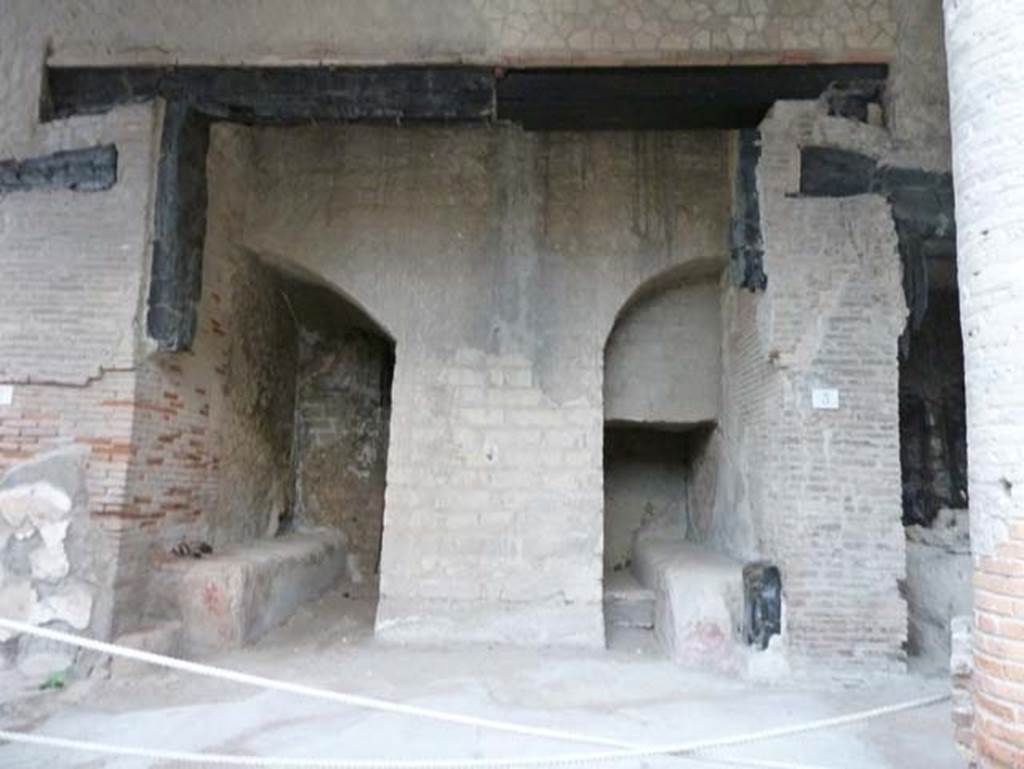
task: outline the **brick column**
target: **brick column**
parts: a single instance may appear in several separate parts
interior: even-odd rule
[[[975,554],[974,708],[975,747],[982,767],[1024,767],[1024,3],[1020,0],[944,0],[958,231],[958,268],[965,360],[972,542]]]

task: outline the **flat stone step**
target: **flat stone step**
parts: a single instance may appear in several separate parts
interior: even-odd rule
[[[654,627],[655,607],[655,592],[642,586],[630,572],[621,571],[605,575],[604,586],[604,604],[606,624],[615,627],[650,629]]]

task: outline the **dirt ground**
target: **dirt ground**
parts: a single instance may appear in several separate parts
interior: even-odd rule
[[[371,636],[372,605],[330,593],[252,647],[203,660],[212,664],[279,679],[483,717],[579,732],[642,744],[662,744],[788,725],[943,692],[946,680],[910,675],[858,686],[755,684],[679,669],[631,637],[616,637],[606,653],[477,646],[449,648],[397,647],[375,642]],[[38,682],[0,673],[0,723],[5,729],[33,731],[75,739],[159,749],[327,759],[439,759],[519,757],[595,751],[601,749],[363,710],[174,672],[156,672],[131,678],[92,677],[57,692],[38,692]],[[745,760],[784,762],[785,766],[839,769],[953,769],[964,765],[953,747],[948,702],[870,722],[727,749],[710,758],[669,757],[608,763],[609,767],[685,767],[750,766]],[[29,746],[0,744],[0,765],[9,769],[67,767],[117,769],[175,766],[136,758],[115,758]]]

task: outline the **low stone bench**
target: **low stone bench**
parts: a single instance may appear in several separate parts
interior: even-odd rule
[[[316,599],[325,591],[339,582],[345,571],[346,557],[343,534],[337,531],[324,530],[308,533],[294,533],[235,546],[201,559],[182,559],[166,564],[161,580],[181,619],[181,651],[188,657],[252,643],[273,627],[286,621],[300,605]]]
[[[637,537],[632,568],[640,583],[655,592],[655,634],[664,651],[673,661],[692,666],[710,667],[726,672],[736,672],[743,666],[740,640],[743,612],[743,583],[741,563],[704,547],[679,539]]]

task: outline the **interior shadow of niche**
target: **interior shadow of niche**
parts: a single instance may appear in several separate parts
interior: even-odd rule
[[[605,541],[604,572],[629,570],[637,537],[653,537],[667,540],[700,541],[699,527],[707,524],[690,518],[703,512],[693,509],[693,463],[703,450],[714,427],[711,423],[687,425],[647,423],[607,422],[605,426],[604,453],[605,481]]]
[[[696,462],[706,450],[717,419],[721,394],[721,262],[710,260],[677,266],[645,280],[624,303],[607,338],[604,351],[604,412],[605,542],[604,567],[606,572],[629,570],[639,541],[643,537],[680,541],[701,541],[706,538],[707,512],[694,510],[694,501],[702,501],[707,494],[695,498],[691,486],[715,485],[715,479],[708,479],[707,461]]]
[[[379,577],[396,344],[389,332],[361,306],[333,286],[293,265],[277,266],[282,295],[298,329],[295,380],[295,400],[291,451],[292,485],[290,506],[281,524],[281,532],[324,527],[343,532],[346,552],[346,592],[358,596],[376,596]]]

